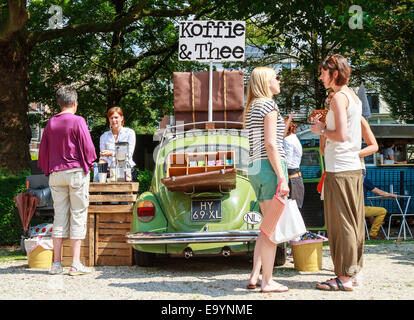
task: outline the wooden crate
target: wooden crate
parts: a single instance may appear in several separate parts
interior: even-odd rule
[[[87,266],[94,266],[95,246],[95,214],[88,211],[87,230],[85,239],[82,240],[81,245],[80,259],[83,264]],[[66,267],[70,266],[72,263],[72,251],[70,241],[68,238],[63,241],[62,252],[62,265]]]
[[[130,244],[126,243],[125,233],[130,231],[133,211],[133,207],[136,201],[139,184],[136,182],[120,182],[118,183],[90,183],[90,200],[89,213],[95,214],[95,232],[94,255],[94,265],[99,266],[113,266],[132,265],[132,248]]]
[[[198,173],[214,171],[218,170],[235,168],[235,156],[234,151],[220,151],[216,152],[210,152],[188,153],[174,153],[170,154],[167,160],[167,177],[189,175]],[[208,164],[210,160],[215,164]],[[230,164],[226,162],[230,160]]]

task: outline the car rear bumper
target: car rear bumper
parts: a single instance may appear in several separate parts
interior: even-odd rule
[[[260,231],[258,230],[248,230],[244,231],[234,230],[233,231],[217,232],[206,232],[184,233],[166,233],[144,232],[132,232],[126,233],[127,243],[134,244],[167,244],[190,243],[208,243],[231,242],[255,242]]]

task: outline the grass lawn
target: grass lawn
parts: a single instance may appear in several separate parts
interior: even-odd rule
[[[0,247],[0,263],[12,261],[27,261],[27,257],[26,254],[21,251],[19,247],[13,248],[15,247]]]

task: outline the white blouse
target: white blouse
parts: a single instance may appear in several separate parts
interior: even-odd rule
[[[111,130],[105,132],[101,135],[100,140],[100,153],[104,150],[108,150],[114,152],[115,152],[115,142],[128,142],[129,146],[128,150],[129,160],[131,167],[135,167],[135,163],[132,158],[134,152],[136,141],[136,135],[134,131],[130,128],[122,127],[120,131],[116,140]],[[102,156],[99,158],[105,160],[111,167],[111,157],[104,157]]]
[[[286,154],[286,160],[288,169],[295,169],[300,167],[301,160],[302,156],[302,146],[299,139],[297,138],[296,134],[290,134],[290,135],[284,138],[284,146]]]

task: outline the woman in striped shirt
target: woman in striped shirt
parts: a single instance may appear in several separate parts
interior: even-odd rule
[[[280,94],[280,81],[274,69],[267,67],[257,67],[252,72],[250,77],[245,114],[245,126],[249,133],[249,142],[250,148],[248,173],[251,184],[255,191],[263,215],[269,214],[270,204],[280,181],[280,192],[282,196],[287,196],[289,192],[284,148],[283,141],[285,126],[277,105],[272,99],[273,95]],[[253,269],[249,281],[248,288],[256,288],[261,266],[262,270],[261,292],[285,292],[288,288],[272,280],[272,275],[277,246],[261,232],[257,239],[254,254]]]

